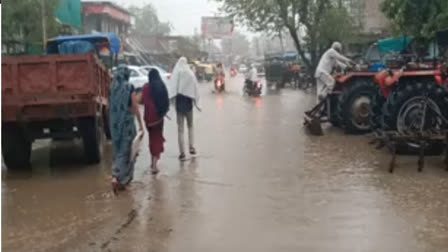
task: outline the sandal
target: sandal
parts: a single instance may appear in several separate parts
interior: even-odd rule
[[[116,178],[114,177],[111,182],[112,188],[114,195],[118,195],[119,192],[122,191],[126,190],[126,187],[118,182]]]
[[[152,157],[151,170],[151,174],[154,175],[158,174],[159,173],[159,169],[158,169],[157,165],[159,158],[155,157]]]
[[[151,170],[151,174],[154,175],[158,174],[159,173],[159,169],[155,167],[152,167]]]

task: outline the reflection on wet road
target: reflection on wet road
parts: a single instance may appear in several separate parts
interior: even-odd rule
[[[424,173],[417,173],[415,158],[399,158],[397,172],[391,175],[386,170],[388,155],[369,146],[366,138],[345,135],[337,129],[327,129],[325,137],[318,138],[305,135],[301,127],[301,114],[314,100],[310,94],[295,90],[267,91],[260,99],[242,96],[242,78],[236,78],[229,83],[225,94],[212,94],[212,84],[202,84],[201,113],[195,112],[195,128],[199,157],[178,163],[176,120],[166,122],[166,150],[161,161],[161,173],[155,178],[148,173],[150,159],[146,147],[139,158],[136,167],[135,180],[130,191],[115,197],[110,192],[110,145],[106,146],[106,160],[98,166],[85,166],[81,161],[82,150],[78,143],[42,141],[34,145],[33,171],[18,173],[4,172],[2,180],[2,244],[4,251],[268,251],[373,251],[445,251],[448,247],[448,175],[443,171],[441,158],[429,159]],[[171,118],[175,119],[174,112],[170,111]]]

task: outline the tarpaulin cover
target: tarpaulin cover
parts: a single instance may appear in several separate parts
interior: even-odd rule
[[[120,39],[116,34],[112,33],[97,33],[93,34],[77,35],[65,36],[61,36],[51,39],[47,43],[47,53],[58,53],[58,45],[66,41],[87,41],[93,44],[100,42],[106,42],[109,44],[109,48],[112,53],[118,53],[120,50]]]
[[[378,62],[376,63],[371,64],[368,66],[368,70],[370,71],[374,71],[376,72],[382,70],[386,68],[386,64],[382,62]]]
[[[95,49],[91,42],[85,41],[78,41],[74,40],[76,41],[66,41],[59,44],[58,48],[59,50],[59,54],[81,54],[86,53],[90,51],[94,51]]]
[[[412,42],[413,38],[409,36],[402,36],[400,37],[383,39],[378,41],[378,47],[379,51],[383,53],[388,52],[401,52],[405,50],[409,45]]]
[[[286,60],[296,60],[297,58],[297,53],[295,52],[286,52],[283,54],[283,58]]]

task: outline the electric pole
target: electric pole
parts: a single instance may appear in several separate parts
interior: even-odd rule
[[[42,25],[42,37],[43,49],[45,50],[47,38],[47,26],[46,19],[45,4],[45,0],[41,0],[41,7]]]

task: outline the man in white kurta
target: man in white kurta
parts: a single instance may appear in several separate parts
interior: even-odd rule
[[[345,68],[353,62],[350,59],[342,55],[340,52],[342,49],[342,45],[338,42],[334,42],[331,48],[326,51],[322,56],[320,60],[317,68],[315,74],[317,85],[317,98],[318,102],[326,98],[332,91],[334,87],[335,83],[335,79],[330,75],[335,67],[338,66]]]

